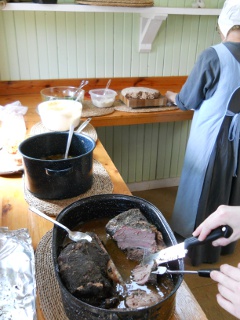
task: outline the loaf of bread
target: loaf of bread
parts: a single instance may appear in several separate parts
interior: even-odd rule
[[[128,99],[157,99],[160,97],[160,93],[158,90],[142,87],[131,87],[122,90],[121,94]]]

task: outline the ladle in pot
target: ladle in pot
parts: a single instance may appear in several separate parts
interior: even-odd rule
[[[30,206],[29,209],[33,212],[55,224],[64,229],[68,234],[69,239],[76,242],[82,240],[86,240],[89,242],[93,241],[92,240],[91,236],[90,236],[85,233],[78,231],[72,231],[62,224],[48,216],[34,207]]]
[[[74,130],[74,126],[72,125],[71,124],[69,132],[68,137],[67,143],[66,150],[64,157],[64,159],[67,159],[68,158],[68,154],[71,143],[72,137]],[[76,131],[78,133],[80,133],[88,124],[91,120],[91,118],[89,118],[85,120]]]
[[[68,154],[72,139],[72,136],[74,131],[74,127],[73,122],[70,126],[68,137],[66,149],[64,157],[64,159],[67,159],[68,158]]]

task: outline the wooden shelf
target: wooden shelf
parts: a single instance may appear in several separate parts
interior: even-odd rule
[[[160,7],[124,7],[102,6],[97,6],[74,4],[41,4],[26,2],[26,3],[23,2],[19,3],[7,3],[3,10],[16,11],[53,11],[76,12],[94,12],[124,13],[129,13],[152,14],[163,14],[186,15],[219,15],[221,9],[205,8],[182,8]]]
[[[150,52],[152,48],[152,44],[161,26],[163,21],[167,19],[168,15],[194,15],[217,16],[220,14],[221,9],[207,8],[182,8],[160,7],[125,7],[103,6],[97,6],[74,4],[49,4],[25,3],[7,3],[5,7],[2,8],[3,11],[42,11],[65,12],[99,13],[135,13],[140,14],[140,24],[139,47],[139,52]]]

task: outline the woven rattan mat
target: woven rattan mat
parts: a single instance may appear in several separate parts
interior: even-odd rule
[[[132,108],[125,105],[119,105],[121,106],[116,106],[114,109],[118,111],[128,112],[133,113],[144,113],[155,112],[159,112],[171,110],[175,110],[179,108],[175,106],[168,106],[158,107],[150,108],[152,107],[140,108]]]
[[[114,111],[114,107],[102,108],[95,107],[90,100],[86,100],[84,101],[83,102],[82,117],[86,118],[88,117],[97,116],[101,116],[113,113]]]
[[[49,132],[51,132],[52,131],[48,129],[41,123],[43,122],[38,122],[31,128],[30,135],[34,135]],[[97,141],[98,135],[97,137],[97,133],[94,127],[89,123],[82,131],[82,133],[90,137],[95,141]],[[75,130],[83,123],[83,120],[81,120],[79,125]]]
[[[67,206],[74,202],[83,198],[98,194],[105,194],[112,193],[113,189],[113,185],[109,175],[105,168],[104,168],[100,162],[94,160],[93,165],[93,184],[91,188],[86,192],[76,197],[60,200],[46,200],[40,199],[36,197],[28,191],[24,182],[24,197],[28,204],[35,207],[46,214],[50,216],[57,216],[61,210],[62,210]]]
[[[68,320],[63,307],[60,289],[56,278],[54,268],[52,256],[52,229],[43,236],[39,243],[35,253],[35,258],[36,280],[37,288],[40,304],[41,309],[46,320]]]
[[[107,0],[109,1],[103,0],[104,1],[98,0],[89,0],[91,1],[85,0],[77,0],[74,2],[81,4],[89,5],[104,6],[115,6],[134,7],[146,7],[153,6],[154,2],[150,0],[128,0],[130,1],[124,0],[125,1],[117,0]]]

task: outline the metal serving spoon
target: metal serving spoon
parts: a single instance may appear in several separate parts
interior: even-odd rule
[[[89,242],[93,241],[92,240],[91,236],[90,236],[85,233],[78,231],[72,231],[62,224],[48,216],[34,207],[30,206],[29,209],[33,212],[46,219],[57,225],[65,230],[68,234],[69,239],[70,239],[76,242],[82,240],[86,240]]]
[[[87,80],[82,80],[82,81],[77,91],[81,89],[90,82]],[[82,93],[81,90],[76,99],[76,101],[78,101]]]
[[[76,133],[80,133],[88,124],[91,120],[93,118],[87,118],[80,126],[76,131]]]

